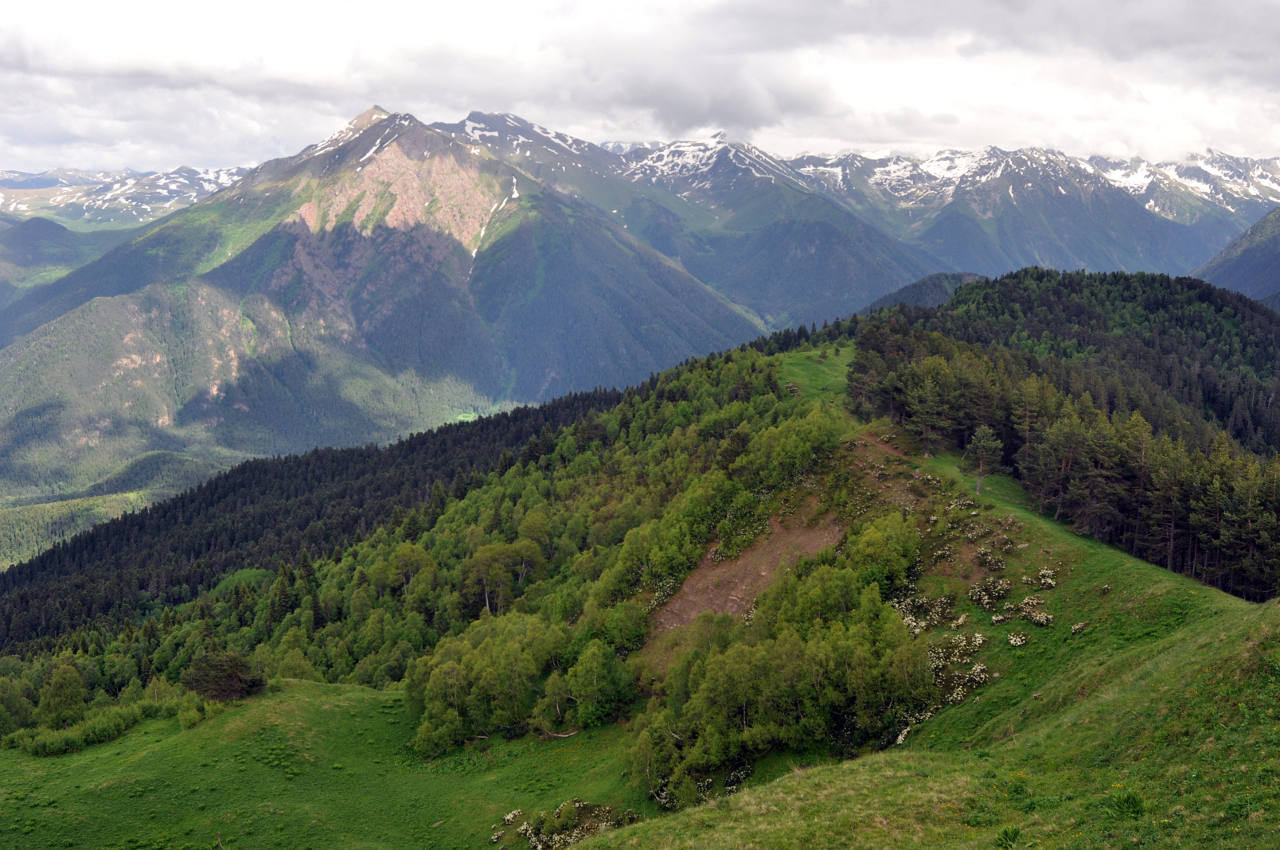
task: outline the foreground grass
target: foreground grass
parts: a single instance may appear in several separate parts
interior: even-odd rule
[[[288,681],[279,689],[239,705],[190,730],[180,731],[176,720],[152,720],[111,743],[57,758],[35,758],[16,751],[0,751],[0,845],[9,848],[83,847],[104,848],[321,848],[473,847],[488,844],[492,825],[513,808],[548,809],[575,795],[606,803],[645,808],[621,780],[626,731],[618,726],[561,740],[492,741],[426,764],[408,754],[403,744],[411,735],[398,694],[351,686]]]

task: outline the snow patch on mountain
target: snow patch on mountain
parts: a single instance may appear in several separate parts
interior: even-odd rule
[[[771,182],[783,182],[804,187],[806,183],[802,175],[791,167],[750,144],[727,141],[724,132],[718,132],[707,140],[684,140],[670,143],[655,149],[634,149],[627,155],[627,164],[621,173],[632,181],[671,185],[684,193],[714,188],[722,180],[730,181],[743,177]]]
[[[949,150],[940,152],[919,164],[920,170],[934,177],[945,180],[957,181],[969,175],[990,159],[989,152],[994,149],[988,148],[985,152],[972,152]]]
[[[831,157],[808,155],[788,161],[788,165],[814,189],[838,193],[853,198],[865,192],[904,208],[925,211],[936,210],[959,198],[991,198],[986,189],[999,183],[999,196],[1011,198],[1003,181],[1018,181],[1026,191],[1071,196],[1075,190],[1087,192],[1122,190],[1151,212],[1174,221],[1192,222],[1217,210],[1239,221],[1252,221],[1280,202],[1280,158],[1256,160],[1210,151],[1175,162],[1156,163],[1141,159],[1080,158],[1046,148],[1027,148],[1011,151],[989,147],[974,151],[947,149],[926,158],[895,156],[871,158],[854,153]]]
[[[342,128],[322,141],[303,150],[300,155],[304,157],[314,157],[341,147],[356,138],[370,127],[392,116],[387,110],[374,106],[359,115]],[[410,116],[396,116],[403,121]]]
[[[102,224],[135,224],[149,221],[164,213],[187,206],[237,182],[247,172],[244,168],[204,169],[182,167],[160,173],[125,170],[117,172],[88,172],[66,169],[31,175],[5,172],[10,188],[7,206],[8,211],[39,215],[50,215]]]

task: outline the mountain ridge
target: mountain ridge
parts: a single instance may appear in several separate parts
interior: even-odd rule
[[[1212,283],[1244,293],[1274,307],[1280,297],[1280,211],[1273,211],[1262,218],[1203,266],[1196,270],[1195,275]]]
[[[64,278],[19,292],[0,319],[0,425],[9,436],[0,467],[25,507],[36,499],[99,491],[136,457],[159,450],[222,467],[243,457],[387,440],[457,418],[598,386],[629,384],[711,347],[726,347],[760,333],[761,321],[619,226],[598,209],[538,183],[520,171],[408,116],[374,108],[328,139],[290,157],[261,164],[215,195],[147,226]],[[4,235],[36,226],[14,225]]]
[[[48,463],[48,499],[97,491],[98,482],[120,480],[132,457],[158,452],[194,453],[173,467],[191,470],[252,455],[392,438],[454,418],[600,385],[632,383],[672,363],[773,330],[848,315],[933,272],[1000,269],[1025,265],[1187,266],[1234,220],[1217,205],[1253,187],[1255,205],[1270,197],[1271,161],[1202,156],[1196,173],[1156,168],[1169,186],[1210,185],[1182,222],[1150,212],[1138,196],[1140,164],[1090,163],[1049,150],[945,152],[926,160],[809,157],[789,161],[725,137],[611,150],[509,114],[471,113],[459,123],[431,125],[375,105],[321,142],[250,169],[208,197],[110,241],[58,248],[66,265],[88,261],[59,277],[60,265],[21,266],[0,290],[0,384],[11,389],[0,405],[0,427],[11,439],[0,460],[0,481],[13,474],[24,508],[40,494],[29,489]],[[1,224],[17,255],[40,244],[63,245],[66,234],[35,238],[40,225]],[[82,361],[68,368],[51,365],[67,354]]]

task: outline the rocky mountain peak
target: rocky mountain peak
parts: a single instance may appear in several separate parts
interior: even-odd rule
[[[390,112],[377,105],[375,105],[356,116],[347,126],[349,129],[358,133],[391,116]]]

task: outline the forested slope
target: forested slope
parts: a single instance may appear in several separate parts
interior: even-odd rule
[[[0,767],[80,803],[81,793],[55,782],[39,759],[57,755],[110,773],[101,742],[146,760],[150,736],[181,736],[206,723],[243,742],[248,731],[222,716],[227,698],[249,697],[241,723],[269,723],[251,756],[309,784],[338,772],[369,757],[354,731],[340,759],[331,740],[278,713],[314,717],[324,684],[397,695],[353,711],[403,711],[396,726],[369,725],[380,758],[447,766],[473,759],[511,776],[537,764],[539,743],[590,735],[626,782],[590,781],[591,805],[536,811],[564,778],[477,794],[474,810],[492,819],[496,800],[530,810],[462,830],[513,847],[629,820],[627,812],[700,807],[697,823],[714,823],[718,806],[778,847],[787,841],[721,797],[798,765],[855,757],[857,783],[830,780],[870,818],[865,845],[1000,840],[1013,847],[1021,834],[1068,847],[1074,833],[1192,844],[1226,824],[1257,840],[1268,828],[1249,802],[1231,803],[1261,778],[1242,771],[1186,795],[1188,807],[1222,806],[1220,815],[1179,819],[1171,770],[1217,768],[1274,725],[1274,607],[1255,608],[1071,533],[1058,522],[1253,598],[1274,593],[1280,462],[1231,440],[1168,370],[1138,384],[1117,352],[1182,311],[1205,328],[1204,357],[1224,373],[1248,375],[1261,355],[1223,334],[1248,324],[1214,289],[1153,277],[1080,276],[1057,293],[1051,272],[963,287],[944,311],[899,310],[785,333],[660,374],[637,390],[426,435],[416,445],[352,455],[330,475],[333,500],[361,491],[384,517],[367,521],[354,502],[328,518],[299,496],[320,478],[289,477],[325,455],[279,461],[277,513],[312,518],[236,561],[215,547],[169,562],[192,538],[170,528],[68,543],[79,555],[2,591],[9,625],[29,629],[0,662],[0,729],[7,733]],[[176,523],[221,522],[228,535],[256,520],[255,490],[267,490],[258,461],[211,484],[200,499],[161,506]],[[163,844],[264,844],[250,821],[217,820],[218,807],[244,813],[244,800],[214,797],[211,815],[179,814],[177,827],[118,820]],[[1056,741],[1078,722],[1089,724],[1088,746],[1113,783],[1141,780],[1135,797],[1098,786]],[[1032,311],[1039,286],[1066,318],[1029,341],[1003,334],[1009,309]],[[956,785],[917,782],[905,814],[880,812],[873,788],[912,786],[901,771],[935,773]],[[1092,299],[1119,312],[1127,290],[1171,307],[1132,310],[1115,322],[1077,306]],[[377,844],[432,840],[421,822],[379,822]],[[29,819],[33,841],[84,836],[41,815]],[[131,545],[163,568],[164,595],[128,559]],[[281,810],[271,820],[319,839],[305,813]],[[1240,686],[1239,712],[1215,727],[1205,719]],[[406,774],[371,767],[350,793],[368,795],[386,776]],[[795,833],[829,844],[839,819]],[[216,773],[237,760],[215,746],[204,762]],[[1045,777],[1019,776],[1045,754]],[[1238,654],[1240,678],[1217,672]],[[1082,347],[1062,334],[1092,329]],[[863,757],[904,744],[910,754]],[[100,545],[114,560],[87,558]],[[440,792],[423,777],[424,800]]]
[[[1280,448],[1280,410],[1274,402],[1280,387],[1280,317],[1244,296],[1193,279],[1141,274],[1094,274],[1028,269],[993,280],[964,287],[938,314],[931,327],[962,340],[1004,346],[1039,357],[1046,355],[1078,369],[1077,384],[1091,373],[1115,375],[1110,387],[1080,385],[1092,391],[1098,404],[1135,407],[1134,396],[1158,387],[1191,409],[1184,419],[1203,419],[1224,427],[1235,440],[1258,452]]]
[[[860,324],[848,393],[856,409],[888,415],[918,434],[926,446],[968,447],[979,424],[993,427],[1001,445],[999,461],[1018,475],[1037,504],[1054,518],[1073,522],[1082,532],[1252,600],[1275,596],[1280,572],[1280,459],[1280,423],[1273,400],[1280,387],[1280,318],[1246,298],[1192,280],[1143,275],[1089,275],[1031,270],[965,287],[941,311],[885,313]]]
[[[235,569],[276,569],[280,563],[328,554],[400,516],[419,526],[429,525],[451,492],[460,493],[485,473],[537,455],[549,447],[548,434],[570,422],[616,403],[621,395],[614,391],[572,394],[540,407],[519,408],[474,422],[446,426],[382,448],[320,449],[303,455],[246,462],[177,497],[100,525],[0,574],[0,643],[12,645],[65,633],[104,617],[117,624],[192,598]]]

